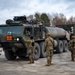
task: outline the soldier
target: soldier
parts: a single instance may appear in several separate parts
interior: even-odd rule
[[[34,40],[32,35],[30,38],[30,40],[25,40],[27,39],[23,38],[25,42],[26,44],[27,42],[27,46],[28,50],[30,50],[29,58],[30,60],[29,64],[35,63],[34,62],[34,49],[35,45],[34,47]]]
[[[75,55],[75,36],[73,35],[72,34],[71,39],[69,42],[69,49],[71,52],[71,60],[74,61]]]
[[[44,66],[50,66],[51,64],[53,52],[54,41],[53,38],[50,37],[50,33],[47,33],[46,35],[45,46],[47,58],[47,65]]]

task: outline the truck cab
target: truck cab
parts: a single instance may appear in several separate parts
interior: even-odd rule
[[[28,48],[27,50],[26,44],[23,39],[24,38],[28,40],[29,38],[30,40],[30,36],[33,35],[34,36],[35,44],[36,48],[35,46],[35,53],[34,58],[37,59],[40,57],[40,53],[41,53],[40,49],[40,45],[41,43],[39,42],[43,42],[45,39],[45,32],[43,35],[42,29],[44,28],[40,28],[40,27],[35,25],[33,26],[34,25],[25,24],[23,25],[4,25],[0,26],[0,43],[3,48],[3,49],[5,53],[5,55],[8,60],[12,60],[16,59],[17,55],[20,59],[21,58],[27,57],[28,53]]]

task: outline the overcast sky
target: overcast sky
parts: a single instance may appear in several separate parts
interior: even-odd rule
[[[12,19],[14,15],[15,17],[15,15],[18,16],[27,15],[27,16],[31,14],[34,14],[36,12],[40,12],[41,13],[45,12],[50,14],[55,13],[63,13],[68,19],[70,16],[74,16],[75,18],[75,0],[0,0],[0,24],[4,24],[6,19]]]

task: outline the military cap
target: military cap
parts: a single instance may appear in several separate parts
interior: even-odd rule
[[[46,35],[50,36],[50,35],[49,31]]]
[[[33,39],[33,35],[32,36],[31,34],[30,39]]]
[[[75,36],[72,36],[72,39],[75,39]]]

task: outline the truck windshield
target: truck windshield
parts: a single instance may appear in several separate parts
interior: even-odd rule
[[[23,32],[23,26],[4,26],[0,27],[0,35],[21,35]]]

